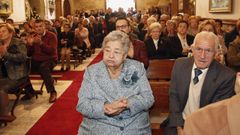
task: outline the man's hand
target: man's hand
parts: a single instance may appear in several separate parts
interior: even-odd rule
[[[41,41],[41,36],[36,34],[32,34],[34,35],[29,35],[27,38],[27,44],[31,46],[32,45],[35,43],[36,44],[41,44],[42,40]]]
[[[34,37],[33,43],[40,45],[41,45],[42,39],[41,41],[41,37],[42,36],[38,35]]]

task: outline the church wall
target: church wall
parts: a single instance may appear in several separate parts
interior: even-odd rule
[[[25,13],[25,0],[13,0],[13,12],[10,16],[9,18],[15,19],[13,20],[16,22],[22,22],[26,20]],[[0,22],[4,22],[1,20],[0,18]]]
[[[105,1],[107,0],[70,0],[70,1],[72,8],[72,12],[73,14],[75,10],[87,10],[100,9],[104,9],[106,8]],[[136,0],[136,7],[138,10],[142,10],[148,8],[152,6],[157,6],[158,4],[163,5],[167,3],[168,3],[169,0]]]
[[[196,15],[199,16],[203,17],[204,18],[210,18],[227,19],[232,19],[236,20],[236,19],[240,18],[240,10],[239,6],[240,4],[240,0],[231,0],[233,1],[232,8],[233,8],[232,13],[210,13],[208,12],[209,4],[209,0],[196,0],[196,6],[197,4],[196,11]]]

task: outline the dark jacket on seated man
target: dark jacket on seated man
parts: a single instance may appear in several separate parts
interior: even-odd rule
[[[170,92],[169,96],[170,100],[170,112],[167,120],[163,123],[162,124],[163,127],[167,126],[171,128],[179,126],[183,126],[184,124],[183,112],[187,103],[187,101],[189,97],[189,82],[191,82],[191,72],[193,67],[194,61],[192,58],[182,58],[176,60],[173,70],[173,75],[171,81],[171,85],[169,90]],[[230,97],[234,95],[235,94],[234,89],[235,75],[233,71],[214,60],[211,64],[209,68],[202,86],[201,91],[200,102],[199,107],[201,108],[207,105]],[[173,135],[170,133],[166,135]]]

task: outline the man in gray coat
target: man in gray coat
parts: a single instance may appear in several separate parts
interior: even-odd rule
[[[3,24],[1,25],[0,26],[0,38],[1,42],[0,47],[0,63],[1,61],[0,68],[0,118],[3,120],[7,121],[11,121],[15,119],[15,117],[8,114],[9,112],[8,108],[9,102],[7,92],[11,90],[14,90],[16,87],[27,79],[27,66],[26,68],[27,51],[26,46],[19,40],[13,37],[14,33],[14,29],[11,25],[7,24]]]
[[[176,60],[175,64],[173,68],[170,87],[169,93],[170,107],[170,112],[168,118],[163,125],[165,126],[165,135],[174,135],[183,133],[183,127],[185,118],[192,113],[196,111],[200,108],[212,103],[231,97],[235,94],[234,90],[234,86],[236,77],[234,72],[230,69],[219,63],[214,59],[217,49],[219,42],[217,36],[211,32],[201,32],[196,35],[193,45],[192,44],[193,57],[189,58],[184,58]]]

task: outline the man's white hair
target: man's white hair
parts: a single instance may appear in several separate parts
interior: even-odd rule
[[[214,41],[215,45],[215,51],[217,51],[218,47],[220,43],[219,44],[219,39],[217,35],[216,36],[213,32],[203,31],[201,32],[196,35],[192,46],[194,47],[197,41],[199,41],[201,38],[206,39],[212,39]]]

